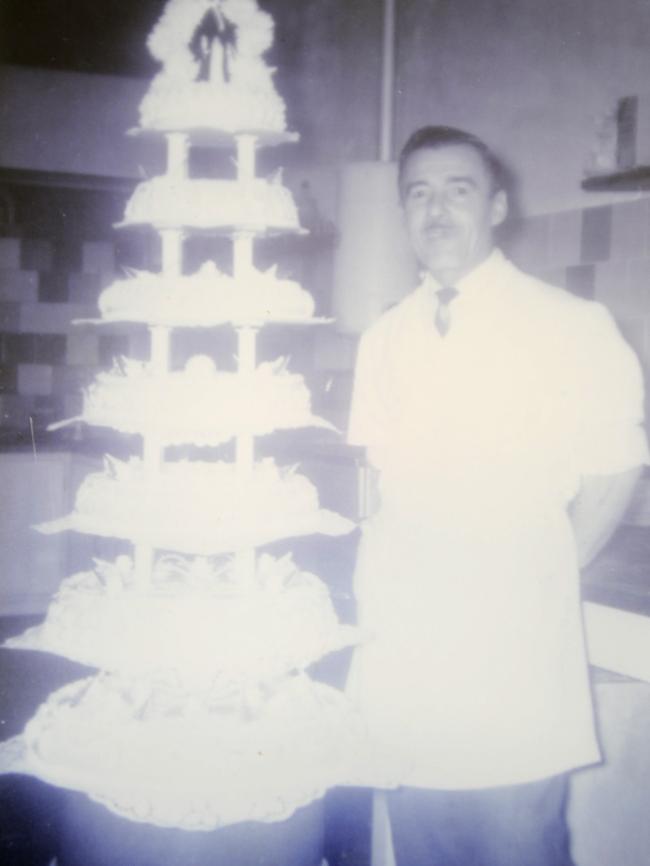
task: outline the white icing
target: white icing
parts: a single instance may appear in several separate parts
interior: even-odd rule
[[[146,461],[105,459],[105,471],[88,475],[79,488],[72,514],[39,528],[48,533],[65,529],[135,541],[134,561],[124,555],[66,579],[51,604],[44,623],[7,642],[7,646],[51,652],[100,669],[100,675],[60,688],[41,706],[21,737],[0,745],[0,771],[27,772],[58,785],[82,791],[128,819],[193,830],[208,830],[235,822],[282,820],[335,785],[361,783],[359,768],[368,765],[366,732],[341,692],[309,680],[303,671],[325,654],[359,641],[358,630],[339,624],[325,585],[315,576],[297,569],[290,557],[278,559],[253,549],[278,539],[315,533],[342,534],[355,528],[349,520],[319,507],[317,490],[306,478],[267,459],[248,467],[246,457],[254,437],[285,428],[327,424],[311,414],[310,397],[302,377],[288,373],[282,359],[249,372],[220,372],[206,356],[192,357],[183,371],[163,370],[167,333],[154,331],[154,363],[123,359],[115,369],[101,374],[84,395],[84,420],[144,436]],[[253,0],[169,0],[147,44],[162,68],[141,104],[141,126],[168,131],[169,174],[138,184],[126,207],[125,224],[151,224],[157,229],[244,229],[235,248],[235,280],[208,263],[192,276],[170,275],[181,270],[181,232],[163,232],[164,274],[134,273],[113,283],[99,298],[103,319],[166,326],[259,325],[269,321],[308,321],[314,314],[314,301],[297,283],[251,268],[253,235],[299,229],[297,208],[279,176],[269,181],[253,178],[255,135],[238,138],[238,181],[186,178],[192,127],[224,132],[279,133],[285,131],[285,108],[262,56],[273,42],[273,21]],[[215,445],[238,436],[238,463],[164,462],[162,446],[177,444]]]
[[[151,224],[158,228],[187,227],[205,229],[224,227],[236,227],[259,231],[270,229],[297,230],[299,226],[297,210],[290,191],[278,180],[268,181],[258,178],[246,181],[205,179],[183,179],[161,176],[138,184],[126,206],[124,224]]]
[[[65,686],[50,696],[27,725],[23,740],[26,755],[22,763],[42,778],[62,786],[82,790],[117,813],[134,820],[187,829],[206,830],[244,820],[279,821],[289,816],[295,809],[321,796],[329,786],[358,783],[360,759],[364,751],[364,730],[341,692],[298,675],[279,682],[270,694],[262,690],[243,696],[218,688],[199,698],[185,693],[175,681],[162,677],[157,680],[102,675]]]
[[[195,273],[188,276],[170,276],[139,271],[129,278],[115,281],[101,293],[99,300],[100,312],[105,319],[167,324],[205,326],[231,321],[236,322],[310,319],[314,311],[314,302],[310,295],[295,282],[277,277],[275,268],[265,272],[252,269],[245,279],[239,281],[219,270],[213,262],[207,262]]]
[[[302,670],[326,654],[357,641],[357,629],[339,624],[325,584],[316,576],[298,570],[289,556],[279,560],[264,554],[258,559],[254,582],[241,584],[234,561],[223,562],[200,558],[162,557],[157,562],[147,591],[140,590],[134,579],[132,560],[121,556],[113,563],[96,561],[94,571],[77,574],[65,580],[49,607],[45,622],[6,642],[6,647],[51,652],[90,666],[131,675],[154,676],[163,671],[197,693],[207,692],[217,683],[239,691],[267,683],[293,670]]]
[[[206,82],[187,82],[162,73],[156,77],[141,104],[140,113],[141,127],[164,130],[190,130],[196,128],[210,128],[232,133],[249,130],[258,132],[284,132],[286,125],[284,104],[273,88],[268,70],[250,62],[246,71],[243,65],[239,72],[239,80],[218,88]]]
[[[38,526],[44,533],[71,529],[92,534],[134,540],[157,548],[186,553],[208,555],[259,546],[275,540],[315,533],[337,535],[350,532],[355,524],[335,513],[319,508],[317,490],[310,481],[290,468],[278,468],[272,458],[256,463],[251,474],[242,474],[236,465],[224,462],[182,461],[165,463],[157,474],[149,473],[140,459],[132,458],[125,463],[106,456],[104,472],[87,475],[77,492],[74,511],[66,517]]]
[[[123,433],[155,434],[163,444],[217,445],[241,434],[264,435],[277,430],[312,426],[331,427],[326,421],[311,414],[310,394],[301,375],[288,373],[284,359],[260,364],[252,373],[217,371],[211,357],[194,355],[181,372],[161,373],[152,364],[123,358],[112,371],[100,373],[85,393],[82,419],[91,425],[111,427]]]

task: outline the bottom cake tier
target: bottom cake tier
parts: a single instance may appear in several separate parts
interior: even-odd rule
[[[282,680],[272,694],[257,696],[257,700],[213,705],[142,683],[104,674],[71,683],[52,694],[27,725],[22,735],[0,745],[0,771],[30,774],[55,785],[83,792],[119,815],[135,821],[190,830],[208,830],[243,821],[281,821],[334,786],[357,783],[366,739],[364,727],[339,691],[301,675]]]

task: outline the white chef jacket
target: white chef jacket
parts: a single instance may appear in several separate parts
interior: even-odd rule
[[[381,508],[364,526],[355,578],[360,623],[370,636],[353,660],[347,691],[365,717],[376,752],[365,782],[370,785],[398,784],[447,789],[476,788],[533,781],[599,760],[582,627],[575,542],[566,509],[584,475],[617,473],[647,461],[648,453],[642,422],[643,387],[639,364],[602,305],[578,298],[521,273],[497,250],[455,286],[460,293],[450,306],[451,330],[442,338],[434,328],[436,282],[429,274],[415,291],[379,319],[360,340],[348,441],[367,446],[370,461],[380,470]]]

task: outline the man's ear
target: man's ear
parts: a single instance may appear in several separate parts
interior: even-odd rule
[[[499,190],[493,196],[491,204],[491,224],[493,228],[501,224],[506,218],[508,211],[508,201],[506,192],[503,190]]]

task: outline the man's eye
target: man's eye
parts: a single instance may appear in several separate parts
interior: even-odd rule
[[[409,191],[408,196],[409,200],[414,201],[419,201],[423,200],[427,197],[428,193],[427,189],[424,187],[414,187]]]
[[[470,192],[470,187],[468,184],[460,183],[451,185],[448,189],[448,195],[453,200],[459,201],[467,198]]]

